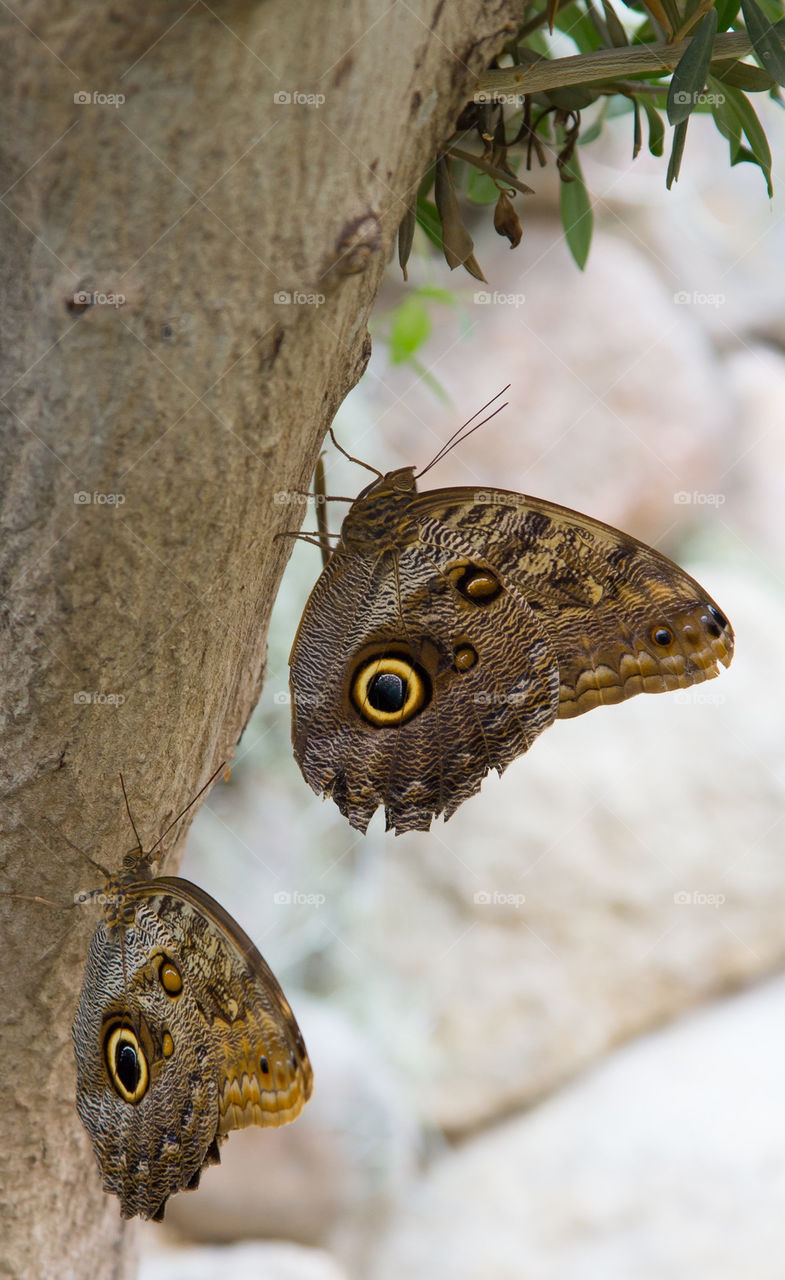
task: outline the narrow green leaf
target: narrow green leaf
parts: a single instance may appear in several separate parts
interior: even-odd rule
[[[402,364],[409,360],[427,339],[431,331],[431,322],[429,313],[422,298],[413,295],[408,297],[394,309],[389,341],[390,360],[394,364]]]
[[[685,119],[675,126],[674,131],[672,148],[667,171],[666,184],[667,189],[671,188],[673,182],[678,180],[684,149],[689,120]]]
[[[441,252],[442,246],[441,223],[434,202],[419,196],[417,202],[416,214],[417,221],[436,248]]]
[[[641,150],[642,142],[642,135],[640,107],[637,99],[633,99],[634,111],[634,133],[632,158],[635,159]]]
[[[757,163],[761,169],[765,179],[769,196],[773,195],[771,176],[772,157],[766,135],[751,104],[743,92],[725,83],[721,90],[727,102],[735,113]]]
[[[739,0],[717,0],[716,4],[716,8],[718,15],[718,31],[723,32],[727,30],[733,23],[739,9]]]
[[[750,65],[739,60],[714,60],[711,65],[712,74],[720,81],[749,92],[767,92],[777,83],[762,67]]]
[[[710,76],[708,82],[710,94],[714,100],[712,108],[712,113],[715,125],[721,135],[728,139],[731,167],[737,162],[737,156],[741,146],[741,127],[738,117],[728,102],[722,88],[722,84]]]
[[[555,24],[556,28],[561,31],[574,41],[579,51],[583,53],[595,51],[603,47],[603,43],[591,19],[584,10],[571,7],[568,11],[559,14]]]
[[[664,124],[658,110],[648,99],[644,98],[642,102],[647,115],[649,136],[648,147],[651,154],[658,157],[662,156],[664,147]]]
[[[404,280],[408,280],[407,265],[411,251],[416,223],[416,216],[413,208],[409,208],[404,215],[398,230],[398,257]]]
[[[755,0],[741,0],[741,8],[748,34],[752,43],[755,55],[762,67],[781,85],[785,85],[785,52],[773,27]]]
[[[609,35],[613,46],[618,47],[624,47],[628,45],[629,41],[624,27],[614,9],[608,0],[602,0],[604,13]]]
[[[717,12],[713,7],[701,21],[684,54],[673,72],[667,96],[667,115],[671,124],[677,125],[686,120],[697,104],[705,85],[710,65],[714,41],[717,29]]]
[[[593,212],[576,151],[564,166],[564,171],[574,180],[560,183],[560,208],[563,228],[569,248],[578,267],[583,271],[588,257],[593,229]]]

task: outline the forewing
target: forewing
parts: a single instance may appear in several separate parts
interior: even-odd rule
[[[555,504],[500,490],[451,489],[417,494],[411,509],[425,541],[434,525],[443,529],[459,545],[479,544],[504,581],[515,584],[549,636],[560,669],[559,717],[572,717],[599,705],[619,702],[640,692],[652,693],[684,688],[715,676],[732,662],[734,631],[721,611],[701,585],[667,557],[621,531]]]
[[[296,1119],[312,1092],[312,1068],[298,1024],[277,979],[249,937],[219,903],[191,882],[175,877],[160,877],[142,888],[178,945],[187,949],[189,987],[209,1034],[217,1073],[219,1134],[254,1124],[266,1127],[279,1126]]]

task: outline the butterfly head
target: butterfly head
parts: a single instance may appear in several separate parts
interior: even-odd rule
[[[341,538],[344,545],[358,550],[370,545],[383,550],[385,543],[392,545],[400,543],[402,525],[412,498],[417,492],[414,468],[410,466],[394,470],[375,480],[363,489],[352,505],[344,520],[341,531]]]

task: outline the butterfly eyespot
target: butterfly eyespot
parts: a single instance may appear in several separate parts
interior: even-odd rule
[[[270,1070],[268,1061],[265,1056],[261,1056],[259,1062],[261,1073],[267,1075]]]
[[[463,598],[477,605],[487,605],[497,598],[502,592],[502,586],[498,579],[489,569],[472,564],[468,564],[460,567],[455,575],[450,575],[456,589]]]
[[[293,1051],[290,1054],[290,1060],[293,1071],[297,1071],[297,1060]]]
[[[701,620],[707,632],[714,638],[719,638],[721,634],[721,628],[718,623],[706,615],[702,615]]]
[[[428,704],[431,695],[430,682],[424,670],[404,655],[378,655],[364,661],[357,669],[352,679],[351,694],[353,705],[365,721],[375,727],[390,727],[404,724]]]
[[[162,1052],[164,1057],[167,1058],[171,1057],[174,1052],[174,1042],[171,1035],[168,1031],[164,1033],[162,1041]]]
[[[454,667],[461,672],[468,671],[477,663],[478,657],[476,650],[471,645],[460,645],[455,648],[453,655]]]
[[[727,620],[715,606],[709,605],[707,609],[721,629],[725,629],[728,625]]]
[[[104,1042],[105,1058],[110,1081],[115,1091],[122,1100],[131,1104],[137,1104],[146,1094],[149,1084],[149,1072],[146,1056],[135,1032],[131,1027],[116,1024],[108,1028]]]
[[[179,971],[173,962],[166,957],[162,957],[158,972],[159,981],[163,989],[168,996],[173,997],[180,995],[183,989],[183,985],[182,978]]]
[[[657,627],[652,630],[651,635],[652,641],[659,646],[666,647],[673,643],[673,634],[667,627]]]

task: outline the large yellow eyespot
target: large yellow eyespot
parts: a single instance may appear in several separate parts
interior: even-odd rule
[[[490,569],[470,563],[455,565],[448,573],[451,582],[462,597],[471,603],[482,606],[489,604],[499,596],[503,589],[499,580]]]
[[[171,999],[180,995],[183,989],[182,977],[174,962],[168,957],[162,954],[159,958],[158,969],[158,975],[160,983],[164,991]]]
[[[387,654],[375,655],[362,663],[352,677],[350,692],[353,704],[365,721],[375,727],[390,727],[402,725],[427,706],[431,696],[430,682],[425,671],[404,654]]]
[[[149,1071],[146,1057],[135,1031],[129,1025],[115,1024],[107,1028],[104,1041],[105,1058],[110,1081],[115,1091],[122,1100],[131,1104],[137,1104],[145,1095],[149,1086]]]

